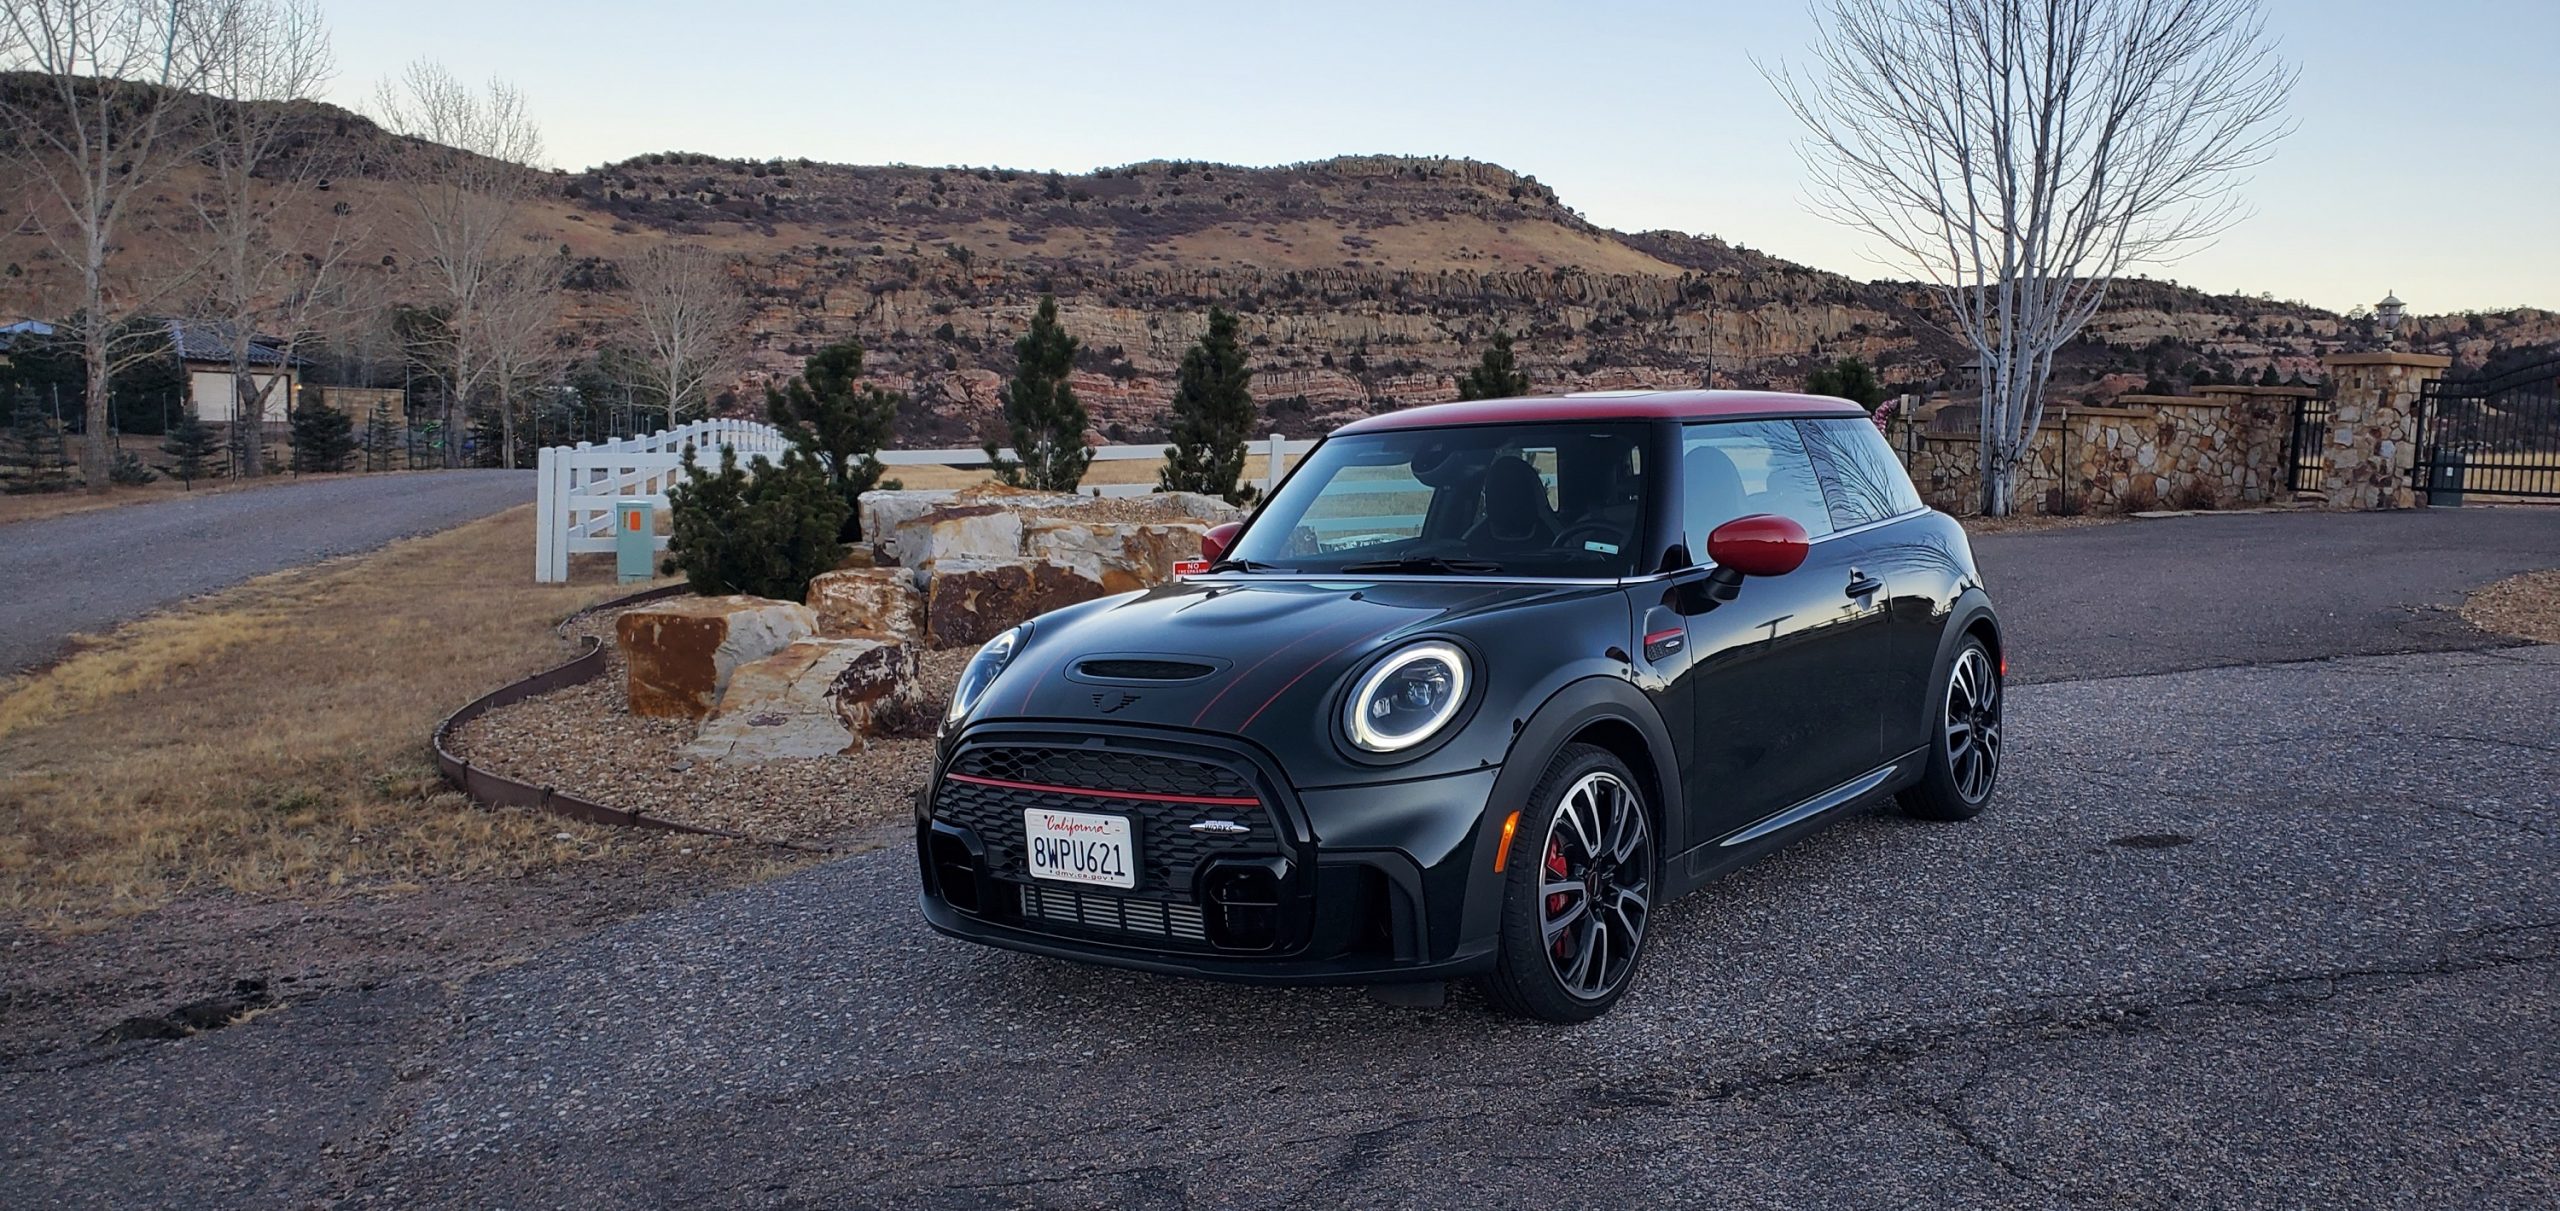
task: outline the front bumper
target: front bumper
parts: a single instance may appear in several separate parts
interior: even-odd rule
[[[1080,722],[1072,733],[1026,724],[980,724],[950,743],[917,804],[917,846],[923,915],[938,932],[1004,948],[1162,973],[1264,983],[1385,983],[1453,978],[1489,970],[1494,960],[1500,879],[1488,866],[1501,817],[1487,808],[1499,766],[1444,777],[1305,791],[1292,788],[1271,756],[1231,738]],[[1032,879],[1022,863],[1019,811],[1028,804],[1131,816],[1140,886],[1124,891]],[[1249,832],[1205,842],[1187,824],[1205,815],[1248,824]],[[1182,795],[1188,777],[1221,794]],[[1109,793],[1142,782],[1148,788],[1120,798]],[[1052,798],[1068,786],[1087,792],[1073,799]]]

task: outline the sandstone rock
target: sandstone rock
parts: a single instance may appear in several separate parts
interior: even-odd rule
[[[811,582],[806,602],[816,615],[818,633],[824,637],[876,632],[920,644],[924,638],[923,598],[909,569],[891,568],[842,569],[820,575]]]
[[[1100,584],[1104,593],[1117,593],[1150,587],[1172,579],[1176,562],[1198,558],[1207,525],[1192,521],[1160,524],[1035,520],[1024,527],[1023,544],[1026,555],[1062,565]]]
[[[886,539],[899,563],[912,569],[956,557],[1009,558],[1021,554],[1023,512],[995,504],[955,504],[923,513],[898,525]]]
[[[626,663],[626,693],[629,710],[635,715],[670,718],[700,718],[709,712],[738,666],[767,656],[816,632],[816,614],[801,604],[744,596],[682,597],[644,604],[623,614],[617,622],[616,641]]]
[[[686,756],[739,762],[822,757],[861,751],[873,735],[919,708],[918,645],[898,638],[874,635],[800,640],[766,657],[738,666],[695,739],[682,749]]]
[[[1102,582],[1062,565],[1044,560],[960,556],[937,561],[926,568],[926,635],[928,646],[938,649],[980,644],[1014,625],[1039,614],[1104,595]]]
[[[876,491],[864,492],[857,500],[857,515],[862,536],[866,543],[878,544],[890,539],[898,527],[924,514],[954,504],[959,494],[954,489]]]

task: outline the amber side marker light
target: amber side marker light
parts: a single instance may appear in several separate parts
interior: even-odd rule
[[[1493,872],[1500,873],[1505,870],[1508,849],[1514,838],[1520,813],[1515,810],[1506,817],[1501,830],[1500,843],[1492,864]]]

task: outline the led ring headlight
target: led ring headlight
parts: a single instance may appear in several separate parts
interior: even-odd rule
[[[1450,643],[1431,641],[1404,647],[1376,665],[1359,680],[1345,705],[1343,725],[1346,736],[1359,749],[1375,753],[1399,752],[1428,740],[1456,716],[1468,693],[1468,663],[1465,654]]]

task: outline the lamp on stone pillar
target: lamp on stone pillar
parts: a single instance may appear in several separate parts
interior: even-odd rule
[[[2405,304],[2392,293],[2387,291],[2385,299],[2376,305],[2376,324],[2385,349],[2401,349],[2396,337],[2396,331],[2405,316]]]

